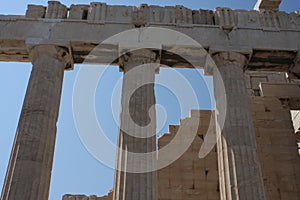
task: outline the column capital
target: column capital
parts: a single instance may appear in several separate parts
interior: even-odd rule
[[[243,67],[247,64],[248,60],[246,56],[246,55],[237,52],[225,51],[226,52],[221,52],[215,53],[212,57],[218,68],[226,66],[229,63],[236,63],[242,67]]]
[[[40,58],[47,56],[48,58],[50,57],[58,60],[64,64],[66,70],[74,69],[73,68],[73,61],[69,48],[62,46],[53,45],[47,44],[43,44],[41,45],[36,45],[30,48],[29,51],[29,56],[32,63],[36,62],[37,59]]]
[[[149,49],[139,49],[131,51],[126,50],[126,53],[122,54],[119,58],[120,71],[124,71],[124,67],[129,63],[136,63],[137,65],[148,64],[154,64],[155,70],[157,72],[159,68],[160,60],[159,52]],[[137,67],[135,66],[129,66],[132,67]]]

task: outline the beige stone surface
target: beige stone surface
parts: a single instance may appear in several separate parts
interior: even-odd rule
[[[246,71],[245,74],[246,87],[249,95],[252,96],[259,96],[263,95],[261,93],[260,84],[267,83],[277,84],[275,83],[282,84],[287,83],[286,73],[281,72],[277,72],[255,71]]]
[[[300,84],[290,83],[261,83],[260,86],[261,96],[272,97],[276,97],[281,99],[296,98],[300,99]]]
[[[64,5],[57,1],[48,1],[48,6],[46,10],[45,18],[56,19],[62,19],[67,18],[68,12],[68,8]]]
[[[207,133],[211,117],[211,111],[191,111],[191,117],[185,120],[191,120],[194,118],[200,118],[200,122],[197,133],[191,145],[187,150],[180,158],[170,165],[158,171],[158,200],[175,200],[185,199],[190,200],[197,199],[216,200],[220,199],[219,194],[219,189],[216,145],[213,149],[205,158],[201,159],[198,156],[200,148],[203,143],[203,140]],[[169,133],[165,135],[160,136],[158,142],[158,147],[161,148],[168,144],[175,136],[178,130],[180,125],[171,125],[169,128]]]
[[[289,108],[285,107],[276,97],[251,97],[251,105],[254,110],[253,115],[256,138],[258,146],[257,150],[263,173],[264,186],[267,199],[299,199],[300,195],[300,188],[299,184],[300,178],[300,157],[298,153],[297,142],[298,141],[294,131]]]
[[[87,19],[88,15],[88,11],[89,7],[88,5],[71,5],[69,15],[69,19]]]
[[[43,18],[45,17],[46,7],[42,6],[34,5],[28,5],[27,10],[25,16],[25,17],[30,18]]]
[[[269,97],[253,96],[250,97],[250,102],[258,149],[257,150],[262,169],[266,199],[299,199],[300,195],[299,190],[299,186],[300,176],[297,175],[300,173],[299,163],[300,165],[300,158],[297,145],[299,138],[294,132],[292,120],[298,125],[297,119],[298,111],[293,111],[291,116],[290,108],[286,102],[280,100],[275,94],[272,98],[271,94]],[[282,78],[286,75],[284,74],[268,72],[260,73],[258,72],[246,73],[246,78],[264,76],[267,80],[264,84],[286,85],[287,80]],[[250,89],[257,88],[257,85],[249,87]],[[297,88],[294,92],[297,92]]]

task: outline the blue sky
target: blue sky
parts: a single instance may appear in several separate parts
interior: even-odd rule
[[[58,125],[56,145],[49,200],[57,200],[61,199],[62,195],[67,193],[78,194],[89,194],[104,195],[113,185],[113,174],[114,170],[105,166],[95,159],[88,152],[81,143],[74,124],[72,110],[72,96],[73,88],[80,65],[76,65],[74,70],[65,73]],[[20,113],[31,68],[31,63],[8,63],[0,62],[0,90],[1,94],[0,103],[0,148],[0,183],[2,188],[3,182],[12,144]],[[96,112],[99,121],[103,122],[103,127],[111,141],[116,142],[118,129],[117,124],[113,119],[111,112],[111,92],[117,82],[122,76],[117,67],[111,67],[105,74],[99,83],[96,94]],[[140,1],[132,0],[129,5],[137,5],[144,3],[155,5],[182,5],[194,9],[213,9],[216,7],[228,7],[236,9],[252,9],[256,1],[252,0],[247,1],[243,0],[190,0]],[[178,124],[181,115],[178,107],[179,103],[174,94],[162,87],[157,86],[156,91],[157,103],[161,104],[165,109],[167,114],[167,120],[163,128],[158,134],[165,133],[169,124]],[[212,85],[212,80],[208,77],[205,78],[192,70],[179,70],[180,73],[188,79],[196,92],[199,103],[199,108],[204,109],[211,109],[209,93],[204,81],[206,80],[211,91]],[[6,1],[2,0],[0,8],[0,14],[11,14],[24,15],[26,10],[27,4],[37,4],[46,5],[48,1],[34,0],[30,1],[20,0],[14,0]],[[289,12],[296,10],[300,10],[300,0],[284,0],[280,9]],[[117,4],[128,5],[128,1],[120,0],[107,0],[106,4]],[[75,4],[89,4],[90,1],[65,1],[60,1],[66,5]],[[167,69],[162,69],[158,76],[164,76],[169,73]],[[114,106],[119,107],[119,103],[115,103]],[[186,117],[187,109],[183,115]],[[190,108],[198,109],[191,105]]]

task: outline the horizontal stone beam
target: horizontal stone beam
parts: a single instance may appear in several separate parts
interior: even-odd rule
[[[260,92],[262,96],[271,97],[276,97],[280,99],[283,99],[288,100],[288,104],[290,109],[293,110],[300,110],[300,84],[292,83],[260,83]]]
[[[279,5],[280,5],[282,0],[258,0],[254,8],[256,10],[279,10]]]
[[[288,83],[260,83],[260,88],[261,94],[262,96],[271,97],[276,97],[281,99],[298,98],[300,99],[300,84]]]

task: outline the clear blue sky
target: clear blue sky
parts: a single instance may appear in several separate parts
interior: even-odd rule
[[[63,194],[69,193],[76,194],[89,194],[104,195],[113,185],[113,174],[114,170],[103,165],[89,154],[80,141],[74,125],[72,110],[72,95],[73,87],[77,72],[80,67],[78,64],[73,71],[65,73],[59,119],[58,124],[57,137],[49,200],[60,200]],[[10,153],[20,113],[31,68],[31,63],[8,63],[0,62],[0,91],[1,93],[0,104],[0,185],[2,186]],[[118,128],[111,115],[110,106],[111,91],[116,83],[122,76],[117,67],[112,67],[105,75],[99,84],[96,95],[96,106],[98,119],[103,121],[105,132],[110,133],[108,136],[115,144],[117,136]],[[182,5],[194,9],[213,9],[216,7],[228,7],[236,9],[253,9],[256,0],[188,0],[140,1],[132,0],[129,5],[137,5],[144,3],[155,5]],[[161,87],[156,87],[157,102],[165,107],[168,115],[166,123],[164,127],[158,134],[165,133],[169,124],[178,124],[180,117],[180,112],[178,108],[178,102],[173,94],[169,91]],[[209,94],[204,82],[206,80],[211,90],[212,84],[211,78],[204,78],[191,70],[180,70],[178,71],[188,78],[197,94],[200,109],[210,109],[211,107]],[[26,10],[27,4],[37,4],[46,5],[48,1],[36,0],[14,0],[6,1],[2,0],[0,8],[0,14],[11,14],[24,15]],[[300,0],[284,0],[280,9],[289,12],[300,9]],[[61,2],[67,5],[74,4],[89,4],[90,1],[83,0],[77,1],[67,1],[65,0]],[[128,5],[128,1],[120,0],[107,0],[106,4],[119,4]],[[168,70],[162,70],[158,76],[163,76],[168,73]]]

